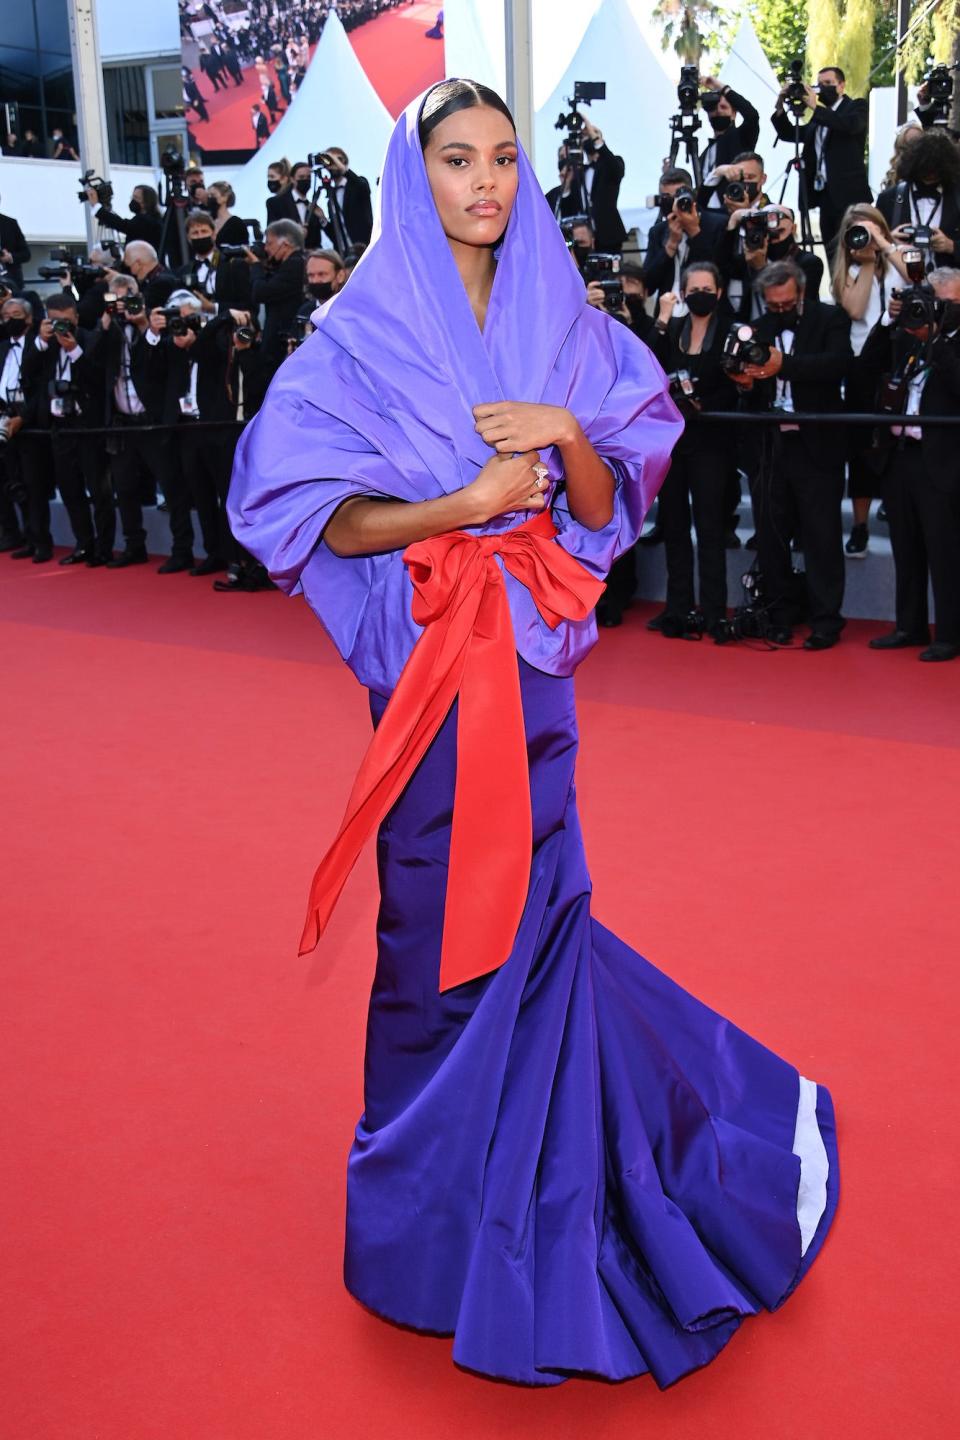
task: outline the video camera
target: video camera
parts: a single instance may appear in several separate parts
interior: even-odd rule
[[[86,189],[92,189],[96,192],[98,204],[105,209],[109,209],[113,200],[113,188],[111,183],[96,175],[95,170],[91,168],[81,174],[80,183],[81,188],[78,194],[78,198],[82,204],[87,200]]]
[[[951,70],[957,67],[941,64],[933,66],[924,79],[933,112],[932,124],[936,126],[948,126],[954,88],[954,82]]]
[[[681,114],[688,115],[694,114],[700,101],[699,71],[697,65],[685,65],[681,67],[680,78],[677,88],[677,96]]]
[[[263,241],[255,240],[246,245],[240,244],[227,244],[219,247],[219,252],[222,258],[231,260],[238,259],[244,259],[248,249],[259,259],[265,259],[267,254]]]
[[[184,176],[186,167],[186,158],[177,146],[171,144],[162,152],[159,158],[160,167],[168,180]]]
[[[803,62],[795,58],[789,65],[787,73],[782,79],[786,87],[784,98],[797,117],[807,108],[806,93],[806,87],[803,77]]]
[[[721,363],[723,370],[730,374],[742,374],[748,365],[763,366],[770,360],[771,346],[759,339],[756,328],[752,325],[744,323],[735,323],[724,340]]]
[[[599,284],[603,291],[605,308],[611,311],[617,311],[624,305],[624,294],[620,277],[621,261],[621,254],[591,251],[585,258],[582,267],[582,272],[585,283]]]
[[[584,82],[576,81],[573,97],[566,97],[567,104],[571,107],[569,112],[561,112],[554,125],[554,129],[567,131],[563,143],[566,149],[566,163],[582,169],[585,154],[593,154],[595,143],[588,137],[583,137],[584,118],[578,108],[582,105],[589,105],[595,100],[604,100],[606,96],[606,82]]]

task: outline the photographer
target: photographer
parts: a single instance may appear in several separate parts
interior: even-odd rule
[[[350,170],[347,153],[340,147],[334,146],[327,149],[328,168],[333,181],[333,195],[331,204],[336,206],[346,244],[350,248],[368,246],[372,233],[373,219],[370,181]],[[336,246],[337,237],[332,224],[327,226],[326,232],[329,243]]]
[[[185,223],[187,241],[191,254],[190,262],[177,270],[177,277],[182,285],[199,297],[205,313],[211,314],[231,308],[250,309],[251,302],[250,270],[243,257],[246,252],[246,231],[240,222],[243,239],[238,256],[229,245],[225,254],[218,246],[214,220],[205,209],[188,213]]]
[[[755,498],[759,560],[771,639],[786,644],[792,639],[791,627],[808,606],[811,628],[803,648],[822,651],[835,645],[845,622],[841,614],[845,579],[841,510],[844,480],[844,445],[837,428],[790,425],[790,412],[837,412],[843,408],[841,385],[852,361],[848,318],[841,307],[823,304],[807,292],[804,270],[790,261],[772,262],[756,279],[766,310],[756,329],[755,339],[769,352],[764,362],[743,364],[730,357],[732,380],[742,388],[744,408],[780,411],[784,422],[767,430],[751,449],[751,487]],[[806,607],[792,570],[790,539],[797,525],[805,559]]]
[[[759,140],[759,114],[747,100],[713,77],[703,77],[701,81],[707,92],[701,95],[701,104],[714,135],[704,149],[700,158],[701,175],[705,176],[698,195],[700,209],[721,209],[727,181],[722,169],[734,163],[739,155],[753,151]],[[738,115],[742,118],[741,124],[736,124]]]
[[[30,260],[32,252],[24,237],[18,222],[14,217],[0,213],[0,265],[5,273],[7,280],[15,287],[20,288],[23,283],[22,265]]]
[[[176,276],[161,264],[156,249],[145,241],[135,241],[127,244],[123,253],[123,264],[136,281],[139,291],[142,295],[148,312],[165,304],[168,297],[177,286]]]
[[[867,101],[845,96],[845,74],[838,66],[827,66],[818,72],[816,89],[802,84],[803,107],[812,112],[811,118],[798,126],[808,208],[819,208],[821,236],[828,255],[832,256],[842,214],[852,204],[873,201],[867,177],[865,158],[869,113]],[[771,121],[779,138],[793,143],[796,128],[784,110],[794,81],[790,80],[782,86]]]
[[[585,213],[590,220],[596,239],[597,248],[606,253],[620,252],[627,233],[618,209],[618,197],[625,170],[624,160],[608,148],[599,129],[583,116],[583,164],[579,177],[567,157],[567,145],[560,145],[558,153],[560,184],[547,192],[546,198],[558,220]]]
[[[729,276],[728,299],[737,318],[749,321],[759,318],[763,309],[762,296],[757,294],[753,282],[766,265],[775,260],[793,260],[806,274],[807,293],[818,295],[823,276],[823,261],[817,256],[801,248],[797,240],[794,213],[788,206],[769,204],[761,207],[746,207],[736,213],[736,228],[726,230],[719,263]]]
[[[237,433],[231,425],[209,430],[197,428],[194,422],[230,422],[236,419],[237,407],[230,381],[231,341],[235,324],[249,324],[249,315],[243,312],[227,313],[204,322],[199,298],[185,289],[173,292],[167,305],[151,314],[148,341],[147,370],[153,384],[162,392],[162,422],[176,427],[176,465],[185,485],[188,500],[197,510],[206,558],[198,564],[182,549],[171,557],[171,569],[186,570],[193,576],[206,576],[225,569],[229,551],[228,530],[224,508]]]
[[[306,295],[297,313],[297,324],[308,326],[305,333],[312,333],[313,327],[311,318],[318,306],[322,305],[340,290],[346,282],[347,272],[339,252],[328,250],[319,250],[307,254],[305,258],[305,285]]]
[[[98,224],[124,235],[128,241],[145,241],[157,249],[161,244],[163,217],[157,191],[148,185],[138,185],[133,188],[129,205],[132,218],[128,219],[101,205],[97,189],[87,186],[86,195],[91,208],[95,207],[95,218]]]
[[[907,425],[878,433],[878,459],[883,466],[882,487],[896,571],[896,617],[894,631],[869,641],[872,649],[883,650],[919,646],[921,661],[942,661],[960,657],[960,471],[955,434],[946,428]],[[886,314],[870,333],[860,356],[864,374],[880,385],[879,408],[905,415],[956,415],[960,401],[960,270],[945,267],[932,272],[923,286],[913,286],[890,298]],[[928,579],[933,591],[936,616],[934,644],[929,644]]]
[[[898,158],[896,183],[881,192],[877,199],[877,209],[882,212],[896,242],[916,245],[924,251],[927,270],[946,265],[960,265],[960,149],[941,129],[925,132],[902,150]]]
[[[679,167],[663,171],[657,197],[661,218],[651,227],[643,269],[644,279],[649,292],[681,294],[681,276],[685,268],[696,260],[715,260],[726,226],[723,216],[716,212],[700,211],[696,203],[689,172]],[[685,305],[681,298],[673,311],[679,316],[685,313]]]
[[[304,233],[302,226],[290,220],[277,220],[267,226],[264,239],[266,258],[262,263],[252,251],[247,250],[247,259],[251,267],[251,293],[254,307],[263,307],[264,317],[259,359],[264,375],[264,388],[286,354],[286,334],[292,330],[302,300],[305,280]]]
[[[647,625],[669,638],[696,637],[704,630],[719,644],[728,639],[725,529],[727,484],[735,469],[732,447],[725,448],[715,429],[697,422],[697,411],[737,409],[737,391],[722,365],[723,347],[731,316],[724,303],[720,271],[708,260],[689,264],[680,281],[686,316],[674,318],[678,295],[662,294],[652,349],[671,379],[671,393],[685,418],[685,429],[675,448],[670,470],[659,495],[658,517],[665,545],[667,588],[665,610]],[[696,537],[701,613],[694,610],[694,567],[691,534],[691,496]]]
[[[295,221],[304,231],[306,249],[320,249],[328,223],[326,213],[320,205],[312,203],[311,194],[314,187],[314,177],[312,167],[306,161],[294,163],[290,171],[289,184],[282,188],[267,201],[267,217],[270,224],[282,219]]]
[[[152,380],[147,369],[149,315],[134,277],[117,275],[107,296],[103,315],[91,337],[87,357],[102,375],[105,400],[105,424],[112,429],[105,448],[111,458],[111,470],[126,547],[108,563],[108,568],[118,569],[148,561],[142,510],[143,497],[160,490],[166,498],[175,554],[192,551],[192,529],[188,503],[184,515],[182,478],[177,475],[170,436],[143,428],[162,423],[163,391]],[[169,561],[159,571],[169,573]]]
[[[47,299],[45,316],[33,346],[28,348],[24,368],[36,390],[36,423],[50,432],[54,477],[68,515],[74,538],[74,550],[58,562],[65,567],[85,562],[88,569],[106,565],[112,557],[116,525],[115,503],[102,445],[98,437],[72,434],[79,428],[100,426],[104,423],[102,375],[87,358],[92,336],[80,328],[77,304],[66,292]],[[49,504],[45,505],[45,529],[49,534]]]
[[[31,559],[38,564],[52,559],[52,541],[49,529],[49,485],[40,465],[35,438],[21,432],[36,421],[36,386],[30,383],[30,373],[26,358],[34,340],[33,311],[26,298],[8,297],[0,307],[0,550],[10,552],[12,559]]]

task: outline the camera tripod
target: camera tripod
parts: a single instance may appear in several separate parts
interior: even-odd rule
[[[163,199],[165,211],[158,250],[161,259],[172,271],[184,265],[191,259],[186,234],[186,213],[190,204],[182,175],[172,174],[164,170],[165,192]]]
[[[666,168],[675,168],[682,146],[687,166],[693,178],[693,190],[698,193],[702,184],[702,173],[699,153],[696,142],[696,132],[700,129],[701,123],[699,116],[694,112],[682,109],[670,117],[671,138],[669,154]]]
[[[346,258],[349,244],[345,231],[336,192],[336,187],[332,173],[318,165],[314,170],[315,182],[310,204],[310,214],[317,208],[320,191],[324,192],[326,199],[326,207],[328,223],[332,231],[333,246],[342,258]]]
[[[813,252],[814,242],[808,200],[805,170],[801,153],[800,138],[801,121],[800,114],[796,109],[792,109],[791,117],[794,153],[787,163],[779,198],[779,204],[783,205],[791,172],[796,172],[798,183],[798,209],[800,225],[800,238],[801,248]]]

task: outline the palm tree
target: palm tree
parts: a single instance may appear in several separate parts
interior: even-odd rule
[[[665,50],[671,44],[684,64],[699,64],[703,45],[698,22],[714,23],[721,12],[721,7],[713,0],[658,0],[653,12],[653,19],[663,28],[662,45]]]

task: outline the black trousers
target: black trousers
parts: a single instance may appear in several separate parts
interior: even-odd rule
[[[22,440],[16,438],[0,445],[0,534],[6,540],[16,540],[20,542],[35,543],[31,528],[29,495],[24,470]]]
[[[225,507],[237,437],[234,431],[193,431],[189,422],[185,422],[177,432],[181,470],[187,481],[190,500],[197,513],[206,554],[226,562],[238,558],[236,545],[229,529]]]
[[[696,530],[700,605],[708,625],[726,617],[727,599],[725,531],[728,521],[730,467],[713,451],[695,449],[688,452],[675,451],[669,473],[659,495],[659,519],[663,529],[667,572],[666,612],[672,616],[683,619],[694,607],[694,568],[691,532],[691,498],[693,520]]]
[[[39,549],[52,549],[52,538],[50,528],[50,501],[54,493],[48,435],[42,431],[22,431],[17,437],[0,447],[0,531],[12,537],[22,535],[25,542]]]
[[[892,456],[884,480],[884,495],[896,572],[896,627],[918,638],[928,633],[928,574],[933,591],[936,616],[935,635],[938,642],[960,645],[960,495],[938,489],[924,463],[921,442],[908,440]]]
[[[55,427],[51,434],[54,474],[55,481],[66,509],[77,548],[94,551],[104,558],[111,559],[116,531],[116,512],[111,480],[102,446],[95,437],[73,437],[68,427]]]
[[[139,425],[115,416],[115,432],[108,445],[113,454],[111,471],[126,547],[132,550],[144,549],[146,538],[141,503],[141,474],[146,471],[165,496],[172,537],[172,554],[178,558],[193,557],[193,536],[188,483],[179,463],[172,435],[154,431],[144,434]]]
[[[845,581],[841,504],[844,486],[844,459],[829,463],[815,462],[798,432],[782,433],[767,472],[759,477],[754,488],[757,511],[758,558],[772,625],[791,626],[807,609],[813,632],[835,637],[845,624],[841,614]],[[805,589],[793,574],[790,538],[799,533],[805,561]]]

